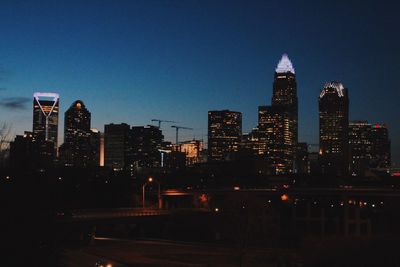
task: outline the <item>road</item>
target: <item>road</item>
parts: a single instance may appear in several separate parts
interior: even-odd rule
[[[197,267],[214,266],[227,267],[240,266],[240,260],[244,266],[276,266],[277,262],[283,259],[291,259],[293,262],[293,253],[288,251],[283,251],[260,249],[248,249],[242,250],[234,246],[226,246],[179,242],[160,240],[130,240],[106,238],[101,238],[97,237],[93,245],[84,248],[79,251],[69,252],[70,264],[67,266],[94,266],[94,262],[100,258],[105,258],[110,259],[114,262],[113,266],[135,266],[154,267],[158,266],[167,267]]]
[[[82,250],[66,250],[64,254],[64,258],[65,260],[66,266],[71,267],[95,267],[96,262],[100,261],[101,260],[105,262],[107,262],[107,264],[111,264],[112,267],[127,267],[130,265],[126,265],[116,261],[108,259],[108,258],[97,255],[94,255],[86,252]]]

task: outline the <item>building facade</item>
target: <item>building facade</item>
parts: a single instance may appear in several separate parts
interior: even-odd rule
[[[202,140],[197,140],[193,139],[193,140],[181,142],[179,145],[178,150],[186,155],[186,164],[187,166],[202,162],[202,153],[204,149],[204,144]]]
[[[256,127],[257,128],[253,128],[251,132],[243,134],[241,140],[240,149],[240,153],[242,157],[251,158],[260,158],[264,157],[266,145],[265,144],[265,139],[263,133]]]
[[[349,121],[349,158],[350,156],[349,169],[351,176],[360,176],[365,175],[365,173],[369,168],[371,157],[371,125],[366,121]]]
[[[384,171],[388,173],[391,166],[391,142],[389,136],[389,132],[387,126],[384,124],[375,123],[371,128],[370,135],[371,150],[370,169],[378,169]]]
[[[391,165],[391,144],[388,129],[385,124],[381,124],[377,123],[373,125],[365,121],[351,121],[349,124],[349,144],[350,166],[350,174],[354,176],[362,176],[367,175],[371,170],[385,173],[389,173]]]
[[[123,123],[119,124],[109,124],[105,125],[104,130],[104,165],[118,171],[123,170],[125,166],[126,159],[126,155],[129,148],[129,137],[130,125]]]
[[[258,128],[260,132],[260,138],[264,144],[264,155],[268,163],[269,172],[274,175],[293,173],[294,163],[294,156],[293,149],[291,146],[289,129],[290,119],[290,115],[283,107],[277,106],[260,106],[258,113]]]
[[[129,168],[132,174],[142,168],[153,168],[161,166],[161,158],[160,151],[164,137],[159,127],[149,125],[151,126],[134,126],[130,129],[128,137],[128,148],[126,152],[126,159],[125,166]]]
[[[89,143],[90,147],[89,160],[88,165],[93,166],[103,166],[105,165],[101,163],[104,162],[104,143],[103,146],[103,151],[102,148],[102,143],[103,139],[102,134],[99,130],[98,130],[94,128],[90,129]]]
[[[239,112],[227,110],[218,110],[214,111],[208,111],[208,161],[222,161],[233,160],[236,156],[239,149],[241,139],[242,129],[242,114]]]
[[[349,112],[349,99],[347,89],[339,82],[331,82],[326,84],[322,90],[319,97],[319,137],[320,151],[319,149],[321,170],[323,174],[338,176],[343,176],[348,174],[349,166]]]

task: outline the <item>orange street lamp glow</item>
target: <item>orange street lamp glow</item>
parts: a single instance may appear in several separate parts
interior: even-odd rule
[[[288,195],[284,194],[282,195],[281,196],[281,200],[283,201],[287,201],[289,199]]]

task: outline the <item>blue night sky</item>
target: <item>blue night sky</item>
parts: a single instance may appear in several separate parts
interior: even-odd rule
[[[343,1],[339,3],[333,1],[112,1],[0,1],[0,120],[12,123],[14,134],[20,134],[32,128],[32,95],[36,90],[60,93],[60,139],[62,139],[64,111],[77,99],[83,100],[92,114],[92,126],[103,131],[104,124],[125,122],[134,125],[147,125],[155,118],[179,121],[179,125],[196,128],[194,131],[181,131],[180,140],[207,137],[207,111],[213,109],[229,109],[243,112],[243,131],[247,132],[257,124],[257,106],[270,104],[274,70],[282,54],[287,53],[295,66],[298,84],[300,141],[318,143],[318,94],[324,83],[333,80],[341,81],[349,90],[350,102],[350,119],[364,119],[373,123],[384,122],[388,125],[392,142],[392,151],[395,161],[400,162],[399,87],[400,53],[399,21],[400,5],[393,1]],[[175,131],[165,124],[163,128],[166,139],[173,140]]]

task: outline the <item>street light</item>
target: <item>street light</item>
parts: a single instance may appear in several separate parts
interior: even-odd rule
[[[149,177],[147,181],[147,182],[144,183],[142,187],[142,204],[144,209],[145,207],[145,188],[148,183],[152,183],[153,181],[157,183],[158,187],[158,208],[161,209],[162,207],[162,201],[161,196],[160,183],[156,181],[154,181],[152,177]]]

